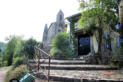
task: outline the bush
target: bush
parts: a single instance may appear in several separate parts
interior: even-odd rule
[[[55,48],[52,48],[50,52],[53,57],[55,54],[62,54],[62,53],[59,49]]]
[[[60,58],[64,57],[65,58],[69,58],[73,56],[73,54],[69,41],[69,34],[67,33],[58,33],[54,39],[52,43],[53,47],[50,52],[52,56],[53,54],[54,58],[56,56]]]
[[[9,81],[11,77],[10,78],[12,69],[9,69],[7,73],[6,74],[5,82],[9,82]]]
[[[27,64],[27,58],[25,57],[17,57],[13,59],[13,63],[12,66],[13,64],[13,69],[19,66],[19,65],[26,64]]]
[[[60,50],[56,48],[52,48],[50,52],[53,58],[58,59],[60,59],[58,58],[62,59],[66,57],[62,55],[62,51],[60,51]]]
[[[6,78],[6,82],[8,82],[12,79],[14,78],[18,79],[22,78],[25,74],[29,72],[29,70],[28,70],[26,65],[21,65],[17,67],[13,70],[11,68],[7,73]]]
[[[8,66],[7,65],[7,61],[3,61],[1,62],[0,60],[0,67]]]
[[[122,54],[121,48],[117,46],[116,38],[113,39],[113,44],[114,48],[113,51],[110,62],[111,65],[116,65],[118,68],[123,67],[123,60],[122,56],[121,52]]]
[[[7,61],[3,61],[2,66],[7,66]]]

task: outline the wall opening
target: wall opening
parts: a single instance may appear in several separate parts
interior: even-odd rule
[[[78,38],[78,55],[86,55],[91,51],[90,48],[90,36],[86,34],[84,35],[79,35]]]

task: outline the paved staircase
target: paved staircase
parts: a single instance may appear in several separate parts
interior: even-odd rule
[[[46,80],[47,78],[46,74],[45,76],[44,70],[45,68],[45,73],[46,71],[47,73],[48,69],[50,69],[50,80],[54,81],[63,82],[123,82],[123,71],[121,70],[117,70],[117,68],[113,66],[103,65],[94,65],[88,64],[83,60],[79,59],[75,59],[61,60],[51,60],[50,67],[50,68],[49,68],[48,63],[49,63],[48,59],[44,59],[40,59],[40,68],[41,68],[37,73],[35,70],[35,75],[41,79]],[[37,68],[37,64],[32,60],[30,60],[30,67],[33,69]],[[43,61],[45,60],[45,62]]]

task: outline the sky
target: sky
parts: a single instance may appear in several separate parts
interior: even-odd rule
[[[45,24],[49,24],[47,25],[50,26],[51,22],[55,22],[56,20],[56,16],[60,9],[63,11],[65,17],[67,17],[77,13],[80,12],[79,9],[79,4],[77,0],[0,0],[0,41],[5,42],[5,38],[10,36],[11,35],[23,36],[24,39],[28,39],[32,37],[38,41],[42,41],[43,32]]]

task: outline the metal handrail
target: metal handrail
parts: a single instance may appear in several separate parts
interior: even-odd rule
[[[43,53],[48,56],[49,61],[48,64],[48,76],[46,76],[48,80],[48,82],[49,82],[50,78],[50,65],[51,59],[51,55],[50,55],[43,50],[37,47],[34,48],[38,50],[39,50],[39,54],[38,52],[39,55],[38,56],[40,55],[40,51]],[[38,57],[38,68],[38,72],[40,69],[40,57]]]
[[[50,55],[43,50],[37,47],[34,47],[39,50],[48,56],[51,57],[51,55]]]

